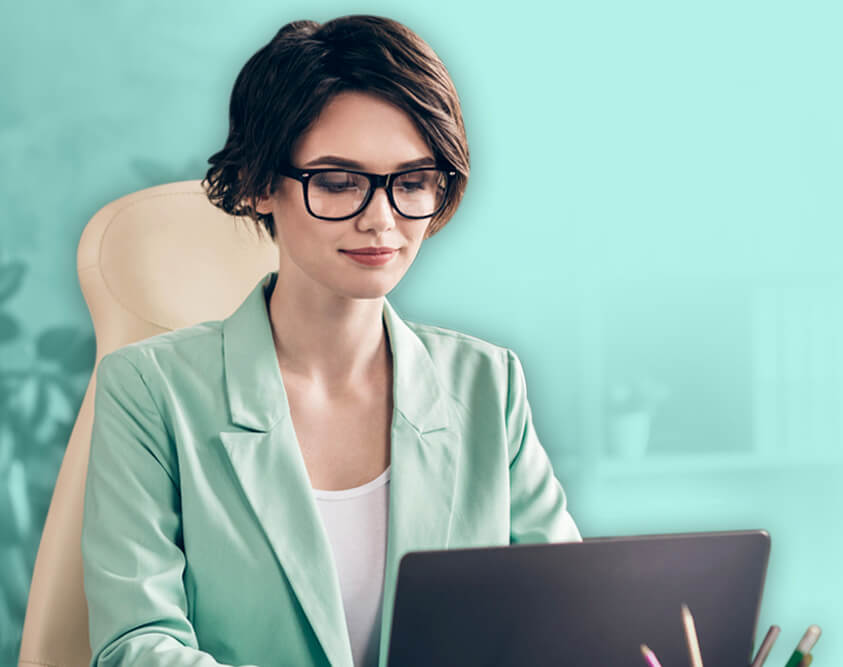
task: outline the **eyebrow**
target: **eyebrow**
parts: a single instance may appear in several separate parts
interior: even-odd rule
[[[356,161],[332,155],[325,155],[312,159],[303,165],[305,168],[320,165],[328,165],[360,170],[365,170],[363,165]],[[435,166],[435,162],[434,158],[428,156],[400,163],[396,167],[396,171],[415,167],[430,166]]]

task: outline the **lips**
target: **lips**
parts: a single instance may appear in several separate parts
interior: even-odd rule
[[[373,255],[388,254],[393,252],[397,249],[386,247],[365,247],[361,248],[342,250],[340,251],[354,254]]]
[[[394,248],[382,247],[365,247],[361,248],[339,251],[344,254],[352,261],[360,265],[371,267],[381,267],[385,266],[391,262],[397,254],[398,250]]]

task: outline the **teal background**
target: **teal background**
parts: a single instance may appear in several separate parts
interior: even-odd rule
[[[825,628],[814,657],[820,667],[843,661],[840,509],[843,498],[843,335],[841,246],[843,214],[843,93],[841,86],[843,4],[811,1],[514,3],[397,2],[88,2],[7,3],[0,32],[0,460],[0,665],[15,662],[32,564],[61,456],[93,364],[92,325],[76,279],[75,250],[84,224],[102,205],[127,193],[169,181],[202,177],[207,157],[225,141],[230,86],[247,58],[289,20],[355,13],[384,14],[406,23],[430,43],[447,65],[461,95],[472,155],[472,174],[461,210],[428,244],[391,299],[406,318],[456,328],[516,349],[524,364],[537,429],[569,494],[570,509],[585,536],[761,527],[771,532],[773,546],[758,635],[777,622],[783,632],[768,664],[783,664],[809,623]]]

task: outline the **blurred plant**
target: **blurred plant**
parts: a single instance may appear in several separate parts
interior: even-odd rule
[[[68,326],[49,327],[33,337],[32,354],[24,354],[19,343],[26,333],[20,323],[7,309],[8,303],[21,289],[28,268],[22,261],[0,262],[0,345],[14,350],[14,355],[4,355],[4,359],[14,359],[15,368],[4,362],[0,369],[0,510],[0,624],[5,630],[0,635],[0,652],[4,656],[17,653],[29,584],[42,529],[60,464],[84,391],[81,385],[92,371],[95,359],[95,339],[93,335]]]

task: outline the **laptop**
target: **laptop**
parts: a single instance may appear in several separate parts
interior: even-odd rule
[[[763,530],[585,539],[582,543],[536,544],[407,553],[400,561],[388,656],[388,667],[432,666],[488,667],[585,667],[646,666],[639,645],[648,644],[665,667],[690,664],[681,615],[681,603],[687,604],[693,615],[704,665],[720,667],[746,667],[750,662],[770,548],[770,536]]]

